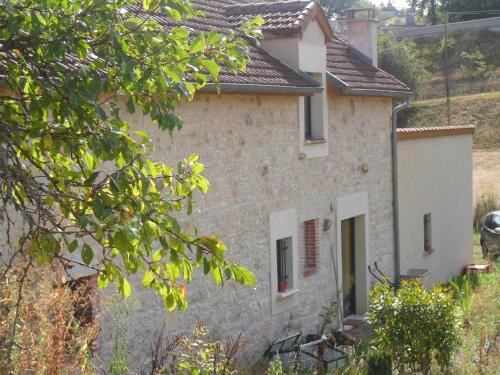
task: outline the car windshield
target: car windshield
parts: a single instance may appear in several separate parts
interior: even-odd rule
[[[493,224],[492,227],[495,228],[500,227],[500,214],[495,214],[494,216],[493,214],[492,223]]]

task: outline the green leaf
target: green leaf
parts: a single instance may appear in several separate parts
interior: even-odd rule
[[[202,63],[216,81],[221,68],[220,67],[215,61],[211,60],[202,60]]]
[[[217,32],[216,30],[212,29],[209,33],[207,37],[207,41],[209,46],[213,46],[214,45],[222,39],[222,35]]]
[[[148,270],[144,273],[142,281],[142,286],[146,288],[149,287],[150,287],[151,284],[155,279],[153,272],[152,272]]]
[[[129,283],[126,278],[122,278],[120,282],[121,286],[120,290],[124,299],[127,299],[130,295],[132,291]]]
[[[152,258],[152,260],[153,262],[157,262],[161,260],[163,256],[161,250],[156,251],[153,255]]]
[[[75,238],[68,246],[68,250],[71,254],[72,253],[77,249],[78,245],[78,242]]]
[[[98,284],[99,288],[104,289],[107,287],[108,283],[108,279],[105,274],[101,273],[100,273],[97,282],[98,280]]]
[[[98,219],[102,219],[104,214],[104,207],[100,198],[99,197],[95,197],[92,206],[93,211],[95,215]]]
[[[95,181],[97,178],[99,174],[100,173],[96,171],[96,172],[91,173],[87,179],[85,180],[83,185],[87,187],[91,186]]]
[[[222,273],[220,267],[216,265],[212,265],[211,270],[212,277],[217,285],[219,285],[222,281]]]
[[[190,47],[190,53],[194,54],[200,52],[204,50],[206,46],[205,38],[205,34],[202,32],[191,42]]]
[[[93,155],[87,152],[84,156],[86,164],[90,170],[94,170],[95,169],[97,165],[97,161]]]
[[[91,262],[94,256],[92,248],[89,245],[85,244],[84,243],[81,253],[81,257],[83,261],[86,265],[89,265]]]
[[[174,295],[171,290],[166,296],[164,300],[165,304],[166,307],[168,312],[172,312],[175,309],[176,305],[176,300]]]

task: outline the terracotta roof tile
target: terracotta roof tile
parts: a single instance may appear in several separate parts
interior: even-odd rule
[[[351,88],[358,89],[369,89],[411,92],[409,87],[388,73],[375,67],[360,56],[360,54],[347,44],[337,37],[333,37],[327,46],[327,71],[342,81]]]
[[[467,125],[463,126],[453,126],[431,127],[407,128],[397,128],[397,137],[398,141],[416,139],[437,137],[446,136],[451,136],[473,134],[475,129],[473,125]]]
[[[250,61],[248,62],[246,71],[235,75],[230,71],[223,68],[219,76],[219,80],[221,84],[227,84],[275,86],[307,88],[320,86],[317,82],[284,64],[259,47],[251,45],[249,48]],[[182,25],[184,27],[191,28],[193,33],[202,32],[207,32],[212,29],[216,29],[221,32],[227,32],[236,27],[230,21],[226,14],[226,6],[234,6],[239,3],[232,0],[191,0],[196,9],[204,12],[204,16],[183,20],[181,24],[175,22],[164,15],[156,14],[152,17],[166,28]],[[135,13],[140,17],[145,17],[147,13],[138,5],[129,9]],[[302,4],[302,9],[308,3],[302,2],[295,2]]]
[[[306,8],[310,1],[279,1],[272,3],[264,3],[266,2],[233,5],[226,7],[226,13],[228,20],[234,28],[241,25],[246,19],[250,19],[261,15],[266,21],[262,28],[263,32],[283,33],[298,32],[301,26],[300,22],[304,15],[310,12],[310,8]]]
[[[183,20],[181,25],[192,30],[193,34],[200,32],[207,32],[212,29],[216,29],[221,32],[227,32],[242,23],[244,19],[261,15],[266,20],[263,31],[276,32],[295,32],[304,26],[308,15],[312,12],[322,12],[313,1],[281,1],[270,3],[246,3],[234,0],[191,0],[195,8],[204,12],[204,16]],[[353,49],[334,36],[327,46],[327,69],[332,75],[352,88],[389,90],[410,92],[408,87],[387,73],[375,68],[361,58]],[[320,85],[311,78],[304,74],[293,69],[257,46],[249,46],[250,59],[246,71],[235,75],[226,69],[222,69],[219,79],[221,84],[252,85],[275,87],[293,87],[306,90],[313,90]],[[179,24],[162,14],[152,14],[153,18],[167,29]],[[71,68],[77,68],[81,63],[73,56],[69,56],[61,63]],[[139,5],[128,8],[139,17],[144,17],[148,14]],[[323,26],[327,35],[331,30],[328,25]],[[10,56],[3,56],[4,60]]]

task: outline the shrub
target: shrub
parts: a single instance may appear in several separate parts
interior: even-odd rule
[[[397,41],[392,35],[385,33],[379,34],[378,43],[379,50],[378,55],[378,66],[382,69],[393,75],[399,80],[405,83],[417,94],[421,91],[422,86],[428,73],[426,70],[413,41]]]
[[[475,230],[479,231],[482,225],[484,217],[488,212],[495,211],[500,205],[500,198],[496,192],[490,191],[478,199],[476,203],[474,208],[473,225]]]
[[[82,294],[88,289],[84,285],[73,291],[69,286],[61,281],[62,277],[58,270],[47,268],[24,270],[20,267],[13,267],[9,270],[0,269],[0,373],[33,374],[90,373],[92,369],[90,350],[98,329],[92,324],[83,324],[76,318],[81,307],[88,303],[88,298]]]
[[[403,373],[407,370],[428,373],[434,359],[443,371],[449,364],[454,351],[459,344],[461,317],[460,310],[449,290],[436,285],[427,292],[418,281],[403,281],[399,290],[395,291],[387,285],[376,285],[371,294],[371,305],[368,315],[368,320],[377,336],[373,343],[377,351],[391,355],[394,365]]]
[[[151,353],[151,359],[148,365],[141,370],[141,374],[159,375],[160,374],[186,374],[209,375],[234,375],[238,374],[238,369],[236,365],[237,358],[239,353],[243,347],[243,336],[242,332],[236,339],[209,339],[209,329],[204,325],[200,323],[193,329],[193,338],[183,335],[177,335],[170,342],[165,337],[163,327],[154,338],[154,342]]]

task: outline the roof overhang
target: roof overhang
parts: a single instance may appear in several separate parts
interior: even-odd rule
[[[220,83],[218,86],[213,83],[207,83],[199,92],[219,92],[224,93],[247,94],[273,94],[306,96],[323,91],[323,87],[319,86],[301,87],[303,86],[287,86],[271,85],[249,84],[240,84]]]
[[[326,77],[328,82],[340,89],[342,93],[346,95],[361,96],[379,96],[392,97],[409,98],[413,96],[413,94],[411,91],[389,90],[384,89],[366,88],[355,88],[349,85],[348,84],[329,72],[327,72]]]

